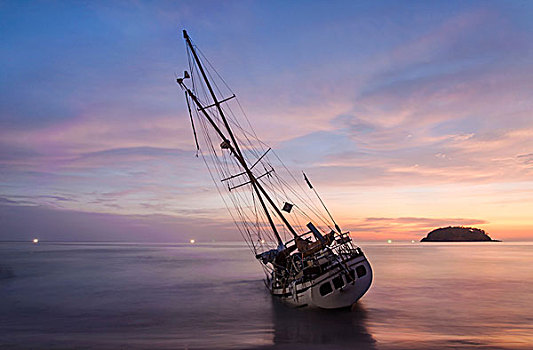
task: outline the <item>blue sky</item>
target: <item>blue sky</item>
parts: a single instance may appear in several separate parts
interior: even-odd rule
[[[181,31],[184,27],[240,98],[260,137],[272,145],[288,163],[311,174],[334,210],[353,232],[365,239],[381,239],[391,235],[403,239],[418,238],[435,226],[453,224],[478,225],[502,239],[533,239],[532,205],[533,126],[532,5],[525,1],[409,1],[327,1],[132,1],[98,2],[67,1],[47,2],[1,1],[0,6],[1,55],[0,94],[0,214],[4,222],[11,223],[23,213],[43,212],[39,226],[45,239],[65,239],[49,223],[65,216],[106,215],[106,222],[135,222],[141,216],[166,233],[156,240],[188,241],[190,226],[216,225],[223,239],[238,239],[202,164],[194,156],[194,146],[182,94],[175,84],[174,75],[188,66]],[[35,234],[35,229],[18,224],[0,232],[0,239],[25,239]],[[150,240],[154,236],[141,228],[131,229],[131,240]],[[121,238],[117,223],[108,226],[110,240]],[[208,240],[217,238],[198,229],[199,237]],[[92,235],[80,218],[86,241]],[[174,232],[162,222],[175,222]]]

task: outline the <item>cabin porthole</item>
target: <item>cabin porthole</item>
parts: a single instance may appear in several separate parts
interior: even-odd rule
[[[365,267],[364,265],[360,265],[356,267],[356,271],[358,278],[360,278],[366,275],[367,272]]]
[[[321,296],[324,296],[333,292],[332,286],[331,286],[330,282],[325,282],[327,283],[323,283],[320,287],[319,290]]]
[[[332,281],[335,288],[336,289],[341,289],[344,285],[344,281],[342,277],[343,276],[336,276]]]

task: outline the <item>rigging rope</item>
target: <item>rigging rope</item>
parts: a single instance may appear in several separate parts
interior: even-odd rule
[[[258,208],[258,201],[250,183],[238,188],[227,191],[228,189],[242,184],[243,177],[236,175],[242,173],[242,167],[233,154],[223,149],[218,148],[220,136],[216,133],[196,107],[193,114],[188,96],[186,96],[187,104],[197,148],[197,157],[199,152],[209,171],[210,176],[234,222],[249,248],[256,254],[258,249],[264,250],[266,246],[271,246],[277,241],[268,223],[266,213]],[[261,167],[257,166],[252,169],[255,177],[264,187],[277,205],[289,200],[297,210],[283,215],[291,218],[293,227],[300,232],[305,232],[306,228],[302,224],[300,218],[314,222],[319,221],[331,229],[329,221],[317,204],[315,199],[310,197],[276,153],[272,150],[272,157],[266,150],[270,147],[259,139],[246,114],[238,98],[224,101],[224,105],[218,105],[232,128],[235,139],[239,145],[244,159],[248,164],[261,163],[263,170],[274,169],[272,163],[280,163],[282,172],[287,174],[300,190],[301,195],[276,170],[263,177]],[[227,130],[217,108],[209,108],[215,106],[202,79],[197,62],[193,59],[190,48],[186,46],[193,92],[202,106],[209,106],[202,111],[207,113],[221,130]],[[220,96],[224,95],[209,71],[213,71],[229,92],[235,94],[200,50],[194,45],[194,49],[200,53],[202,60],[211,68],[206,70],[206,74],[211,78],[214,88]],[[280,224],[281,218],[273,209],[270,213],[277,223],[276,226],[285,241],[293,238],[285,226]],[[194,118],[199,122],[202,139],[201,143],[197,136]],[[240,111],[246,122],[246,130],[241,123],[235,111]],[[234,99],[238,107],[234,112],[231,105]],[[223,185],[217,180],[226,179]],[[310,212],[314,218],[306,213],[303,208]],[[225,186],[224,191],[219,186]]]

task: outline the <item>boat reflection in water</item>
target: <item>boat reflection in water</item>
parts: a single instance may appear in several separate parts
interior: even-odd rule
[[[312,310],[306,309],[296,310],[289,308],[278,300],[273,300],[272,304],[273,326],[273,344],[254,348],[258,350],[277,349],[289,349],[293,350],[302,349],[376,349],[376,341],[369,332],[366,325],[367,312],[362,304],[357,302],[352,309],[338,309],[334,310],[316,309]]]

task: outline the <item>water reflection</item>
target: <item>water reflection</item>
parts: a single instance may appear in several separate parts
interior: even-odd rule
[[[273,345],[259,347],[255,349],[325,349],[376,349],[376,341],[368,331],[366,324],[367,312],[361,303],[356,304],[353,309],[333,310],[326,310],[292,309],[276,300],[272,300],[273,329]]]
[[[372,259],[376,279],[371,289],[353,311],[291,309],[273,299],[261,283],[261,275],[246,249],[223,246],[218,247],[170,248],[163,246],[72,244],[68,246],[54,244],[22,245],[2,243],[0,249],[0,349],[203,349],[253,349],[257,350],[342,349],[531,349],[533,342],[533,283],[525,283],[532,278],[533,244],[469,245],[374,245],[364,249]]]

